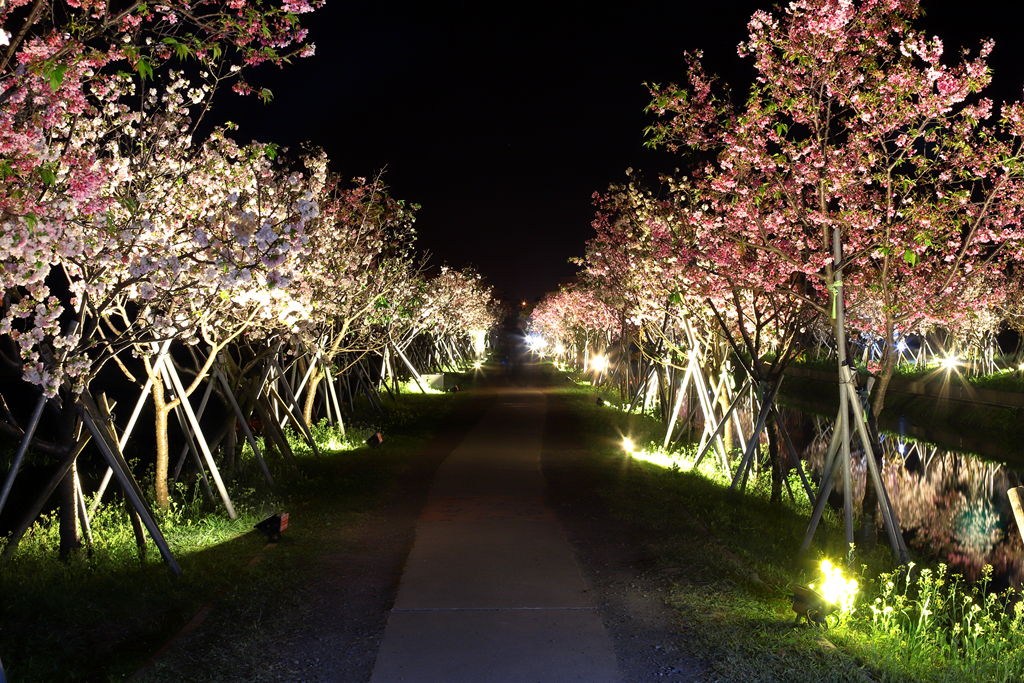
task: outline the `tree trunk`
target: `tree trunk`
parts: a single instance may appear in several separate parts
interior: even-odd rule
[[[237,418],[233,413],[228,419],[229,424],[225,442],[223,463],[224,461],[224,470],[232,472],[236,470],[238,465],[237,454],[238,441],[237,437],[238,427]]]
[[[77,516],[77,500],[75,484],[75,468],[73,464],[59,484],[57,490],[59,501],[59,530],[60,534],[59,555],[62,560],[66,560],[72,552],[80,548],[82,544],[78,533]]]
[[[314,423],[312,419],[314,405],[317,393],[317,389],[324,375],[321,367],[318,366],[312,373],[308,381],[306,391],[306,395],[303,407],[303,418],[307,426],[312,426]]]
[[[170,506],[168,484],[169,456],[168,429],[168,410],[166,400],[165,387],[158,371],[155,371],[152,387],[152,395],[154,400],[156,443],[155,490],[156,506],[162,510],[168,510]]]
[[[770,501],[772,505],[782,505],[782,499],[783,477],[785,476],[779,451],[779,443],[778,428],[773,414],[768,414],[765,430],[767,439],[772,483]]]
[[[886,391],[895,369],[898,353],[894,336],[894,322],[890,315],[885,315],[885,337],[883,343],[882,367],[877,380],[877,386],[874,391],[875,395],[871,401],[868,430],[872,441],[871,447],[880,470],[882,466],[881,450],[877,430],[877,418],[883,409]],[[865,491],[861,509],[860,547],[869,552],[877,545],[877,524],[880,498],[869,477],[865,487]]]
[[[77,513],[77,498],[75,484],[75,468],[73,464],[58,485],[57,490],[59,505],[59,555],[62,560],[67,559],[71,553],[82,546],[78,532]],[[75,447],[74,433],[77,413],[67,405],[62,412],[59,425],[58,444],[70,451]]]
[[[871,407],[872,412],[876,418],[883,411],[886,392],[894,371],[898,354],[894,337],[894,322],[890,315],[885,315],[885,337],[883,345],[883,352],[882,367],[878,376]]]

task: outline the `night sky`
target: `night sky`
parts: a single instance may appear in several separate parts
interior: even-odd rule
[[[629,166],[652,178],[681,164],[680,157],[644,148],[644,128],[654,120],[643,111],[650,98],[644,84],[684,80],[683,51],[703,49],[707,68],[733,85],[734,92],[745,93],[754,73],[750,61],[736,56],[736,45],[746,37],[746,23],[754,9],[771,7],[771,2],[681,0],[673,3],[569,4],[477,4],[473,10],[387,2],[349,3],[330,0],[323,9],[305,17],[317,54],[279,70],[263,67],[249,81],[273,89],[274,101],[264,106],[250,98],[221,103],[220,115],[240,123],[239,141],[271,141],[294,147],[307,140],[326,149],[335,171],[347,176],[371,176],[382,167],[393,196],[422,205],[416,224],[420,249],[431,251],[433,264],[473,265],[509,299],[535,300],[575,272],[568,258],[582,256],[594,211],[591,195],[622,179]],[[995,38],[993,99],[1019,99],[1024,85],[1024,49],[1017,41],[1024,19],[1024,1],[925,2],[927,32],[943,37],[948,55],[956,55],[960,45],[976,50],[981,37]]]

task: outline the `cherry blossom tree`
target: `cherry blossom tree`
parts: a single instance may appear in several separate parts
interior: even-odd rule
[[[777,16],[760,11],[749,21],[750,39],[740,45],[739,54],[752,58],[758,74],[746,102],[737,106],[702,69],[698,54],[689,56],[689,84],[685,87],[652,88],[651,111],[666,117],[651,128],[652,145],[713,152],[716,160],[699,171],[715,215],[722,218],[723,238],[772,265],[742,274],[750,288],[784,293],[825,314],[831,313],[828,292],[842,286],[852,306],[875,299],[882,316],[875,324],[887,346],[873,405],[880,412],[896,358],[896,334],[930,321],[950,325],[976,305],[998,298],[1002,268],[1020,255],[1020,139],[1023,111],[1019,103],[1003,105],[997,118],[991,101],[980,96],[991,78],[985,61],[993,46],[984,42],[978,54],[950,67],[942,62],[943,44],[914,27],[920,12],[917,0],[797,0]],[[831,237],[839,229],[846,254],[841,274],[832,266]]]

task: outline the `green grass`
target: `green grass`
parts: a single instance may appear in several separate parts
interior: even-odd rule
[[[667,468],[627,456],[620,447],[622,435],[642,445],[661,436],[661,424],[649,418],[596,407],[592,388],[568,387],[561,391],[573,404],[589,441],[600,494],[613,515],[636,525],[663,572],[675,579],[667,602],[675,609],[684,646],[707,664],[707,680],[724,681],[1019,681],[1024,671],[1024,615],[1004,610],[1006,597],[987,593],[985,584],[967,588],[960,579],[936,578],[943,569],[937,566],[898,581],[887,547],[858,553],[853,575],[861,583],[857,612],[839,622],[834,616],[825,641],[817,628],[794,624],[791,591],[794,584],[821,583],[820,560],[830,558],[835,562],[844,555],[844,535],[841,519],[828,509],[809,554],[796,557],[811,510],[795,484],[796,503],[771,506],[766,485],[755,480],[744,496],[727,497],[728,480],[706,459],[698,472],[687,472],[694,451],[684,449],[678,466]],[[870,606],[889,616],[880,620]],[[964,633],[976,632],[969,641]]]
[[[177,663],[175,670],[154,669],[151,680],[267,680],[279,673],[270,655],[269,631],[260,627],[272,618],[301,618],[300,606],[316,554],[331,550],[330,529],[356,524],[380,503],[417,456],[442,416],[461,399],[457,396],[406,396],[397,404],[385,399],[389,417],[368,427],[349,428],[348,436],[359,441],[380,426],[387,432],[385,446],[372,450],[365,446],[326,453],[319,461],[301,440],[291,437],[302,476],[297,478],[280,460],[270,462],[278,487],[270,492],[252,461],[244,458],[242,470],[228,483],[239,519],[229,520],[219,502],[209,503],[197,489],[177,488],[172,509],[160,516],[160,525],[184,573],[173,578],[151,542],[142,560],[121,503],[103,504],[93,525],[95,543],[64,562],[57,559],[58,531],[54,517],[42,518],[22,541],[12,559],[0,567],[0,654],[9,680],[25,683],[36,681],[119,681],[133,673],[206,604],[216,600],[219,629],[204,661]],[[290,512],[291,524],[280,545],[263,551],[267,539],[252,526],[279,508]],[[321,445],[341,436],[322,425],[313,429]],[[264,558],[249,571],[245,567],[262,551]],[[289,577],[282,592],[282,576]]]

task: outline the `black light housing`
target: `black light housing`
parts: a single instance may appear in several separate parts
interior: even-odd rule
[[[604,404],[604,402],[602,398],[601,397],[597,397],[596,401],[596,405],[599,406],[603,406]]]
[[[278,541],[282,532],[287,529],[289,520],[289,513],[285,512],[279,512],[256,524],[255,528],[266,534],[271,542]]]
[[[371,448],[377,448],[381,444],[383,440],[381,434],[378,432],[371,436],[366,442]]]

